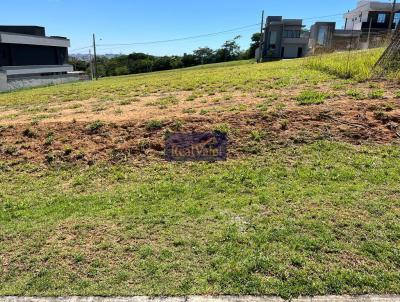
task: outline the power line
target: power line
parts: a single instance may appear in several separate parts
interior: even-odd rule
[[[260,26],[260,23],[254,23],[256,24],[247,25],[240,27],[217,32],[210,33],[198,35],[172,39],[141,42],[125,43],[103,44],[98,44],[97,46],[99,49],[106,50],[117,48],[120,48],[124,46],[144,45],[148,45],[166,43],[182,41],[207,37],[214,36],[237,31],[251,28],[256,26]],[[333,17],[337,16],[341,16],[349,12],[344,12],[346,13],[341,13],[329,15],[312,17],[304,18],[300,18],[303,20],[312,20],[322,18]],[[91,48],[93,46],[88,46],[84,47],[71,50],[70,52],[74,52],[80,50]],[[365,4],[359,8],[366,6]],[[103,48],[107,46],[109,48]]]
[[[260,26],[260,22],[255,24],[249,25],[241,27],[223,31],[206,34],[199,35],[173,39],[163,40],[144,42],[125,43],[115,44],[100,44],[98,45],[99,47],[104,46],[102,47],[115,46],[123,46],[142,45],[157,44],[161,43],[165,43],[181,41],[200,38],[205,37],[214,36],[218,35],[232,32],[249,28],[251,27]]]
[[[92,45],[88,46],[87,46],[75,49],[70,50],[70,52],[72,52],[80,50],[92,48]]]

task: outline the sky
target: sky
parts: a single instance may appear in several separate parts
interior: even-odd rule
[[[214,49],[220,47],[225,41],[240,35],[239,45],[244,49],[249,47],[251,34],[260,31],[261,13],[264,9],[266,15],[282,15],[286,18],[302,18],[308,27],[317,21],[336,21],[338,29],[342,27],[344,23],[342,14],[356,6],[357,0],[231,0],[123,0],[2,0],[2,12],[1,21],[2,25],[37,25],[46,27],[46,35],[67,36],[71,41],[70,53],[88,53],[92,40],[92,33],[96,34],[99,54],[109,53],[113,54],[137,52],[142,52],[155,55],[180,55],[191,52],[199,47],[207,46]],[[124,44],[143,43],[181,38],[217,33],[225,33],[191,39],[161,43],[128,45],[109,45],[112,44]]]

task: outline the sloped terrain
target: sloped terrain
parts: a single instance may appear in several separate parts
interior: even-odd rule
[[[25,90],[0,95],[0,295],[154,295],[233,294],[278,295],[287,298],[304,295],[345,294],[400,294],[400,153],[399,149],[400,121],[400,86],[396,80],[367,80],[370,74],[365,74],[380,50],[358,53],[351,74],[345,69],[347,56],[337,54],[309,59],[257,64],[247,61],[141,75],[103,79],[97,81]],[[228,161],[213,163],[170,163],[163,160],[164,139],[170,132],[217,131],[227,133],[229,138]]]

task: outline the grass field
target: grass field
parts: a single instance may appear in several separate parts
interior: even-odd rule
[[[259,64],[249,61],[220,64],[167,72],[103,79],[98,81],[24,90],[0,95],[0,295],[123,295],[258,294],[277,295],[287,298],[303,295],[341,294],[400,294],[400,153],[399,149],[400,87],[397,81],[371,81],[364,73],[364,66],[370,66],[378,50],[361,55],[349,78],[342,71],[347,57],[341,53],[323,57]],[[168,163],[163,160],[164,137],[171,131],[206,131],[225,131],[229,138],[229,161],[216,163]]]

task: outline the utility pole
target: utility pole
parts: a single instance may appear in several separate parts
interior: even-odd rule
[[[259,55],[258,62],[262,62],[263,60],[263,53],[264,39],[263,35],[264,27],[264,9],[262,12],[261,24],[260,37],[259,51]]]
[[[371,33],[372,21],[372,17],[370,17],[369,27],[368,34],[367,45],[367,49],[371,48],[370,47],[370,39]]]
[[[97,64],[97,58],[96,45],[95,34],[93,34],[93,41],[94,57],[94,76],[96,80],[98,79]]]
[[[90,72],[90,77],[92,81],[94,77],[93,64],[93,57],[92,59],[91,49],[89,49],[89,56]]]
[[[394,17],[396,10],[396,0],[393,0],[393,4],[392,9],[389,20],[388,33],[390,36],[392,32],[393,20],[394,22]]]

